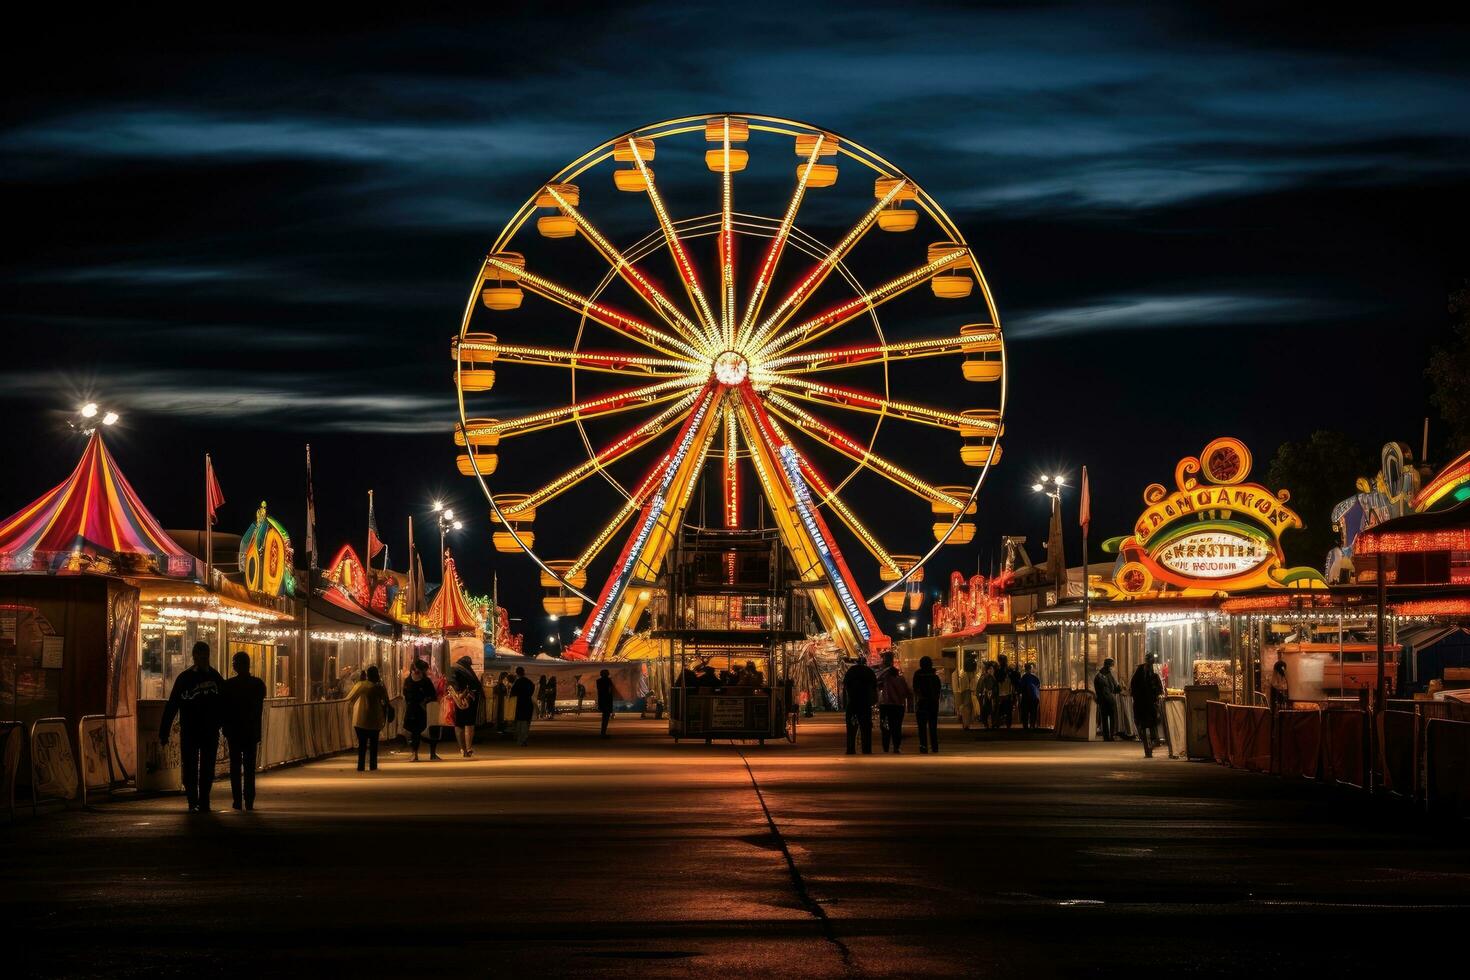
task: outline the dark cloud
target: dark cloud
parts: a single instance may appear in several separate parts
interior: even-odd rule
[[[108,13],[34,34],[8,60],[0,130],[0,188],[6,206],[3,403],[13,419],[0,450],[38,467],[9,481],[0,508],[20,505],[65,467],[45,420],[58,403],[92,394],[124,403],[146,495],[172,524],[195,512],[189,481],[172,481],[209,444],[246,496],[298,497],[300,443],[312,438],[327,496],[375,483],[381,508],[416,509],[431,492],[474,498],[454,474],[445,432],[455,416],[447,348],[477,264],[505,219],[556,169],[610,135],[684,113],[751,110],[809,120],[859,140],[912,173],[950,212],[983,261],[1013,347],[1007,459],[986,492],[980,543],[1042,523],[1025,490],[1034,469],[1092,465],[1103,523],[1126,527],[1140,489],[1222,430],[1251,439],[1259,456],[1314,427],[1338,424],[1368,442],[1404,437],[1426,410],[1420,371],[1450,283],[1464,274],[1470,68],[1464,26],[1333,12],[1330,19],[1251,5],[805,5],[691,3],[502,10],[454,19],[409,13],[350,23],[296,10],[291,33],[246,16],[211,24]],[[818,238],[840,232],[852,218],[836,195],[809,202],[801,223]],[[789,165],[742,175],[741,201],[779,201]],[[603,188],[606,220],[646,232],[647,216]],[[344,502],[339,515],[324,507],[324,536],[354,534],[360,516]],[[533,600],[524,568],[504,562],[506,587],[528,610]],[[535,401],[508,381],[499,409],[509,415]],[[706,180],[699,162],[672,158],[662,173]],[[474,550],[463,565],[482,589],[492,563]],[[570,279],[593,271],[570,258]]]

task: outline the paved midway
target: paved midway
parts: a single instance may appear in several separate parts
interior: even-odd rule
[[[487,740],[473,760],[411,765],[400,748],[377,774],[359,775],[347,755],[263,776],[257,813],[229,811],[228,784],[216,784],[214,815],[188,816],[179,797],[118,802],[91,812],[55,813],[0,829],[0,911],[6,930],[5,975],[293,975],[449,978],[508,975],[684,976],[1061,975],[1360,973],[1375,965],[1422,966],[1462,942],[1470,904],[1470,860],[1465,827],[1431,828],[1388,801],[1195,763],[1141,758],[1138,746],[987,739],[946,727],[942,755],[921,757],[911,734],[904,756],[844,757],[835,718],[804,724],[798,745],[672,744],[658,722],[618,718],[612,741],[597,740],[593,715],[537,725],[529,749]]]

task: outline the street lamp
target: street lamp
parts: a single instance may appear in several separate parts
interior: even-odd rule
[[[117,423],[120,417],[115,411],[104,410],[96,402],[87,402],[77,410],[76,417],[68,421],[70,427],[81,434],[89,436],[95,432],[99,424],[105,426],[111,426]]]
[[[1043,493],[1053,500],[1054,504],[1060,501],[1061,493],[1067,482],[1065,476],[1059,475],[1055,476],[1043,475],[1031,486],[1034,492]]]
[[[442,501],[437,500],[432,503],[432,510],[437,516],[437,521],[440,534],[441,548],[441,566],[443,561],[446,533],[452,530],[458,531],[463,529],[463,523],[455,518],[453,510],[445,506]]]

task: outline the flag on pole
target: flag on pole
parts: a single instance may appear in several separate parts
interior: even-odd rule
[[[1086,532],[1090,526],[1090,489],[1087,469],[1084,465],[1082,472],[1079,511],[1079,524]]]
[[[369,490],[369,505],[368,528],[366,561],[370,563],[377,554],[384,549],[384,544],[379,537],[376,525],[374,503],[374,492]]]
[[[208,523],[211,527],[217,522],[217,509],[225,503],[225,498],[212,465],[212,460],[209,454],[206,454],[206,507],[208,518]]]
[[[318,560],[315,538],[315,516],[310,445],[306,444],[306,547],[309,564],[309,568],[316,568]]]

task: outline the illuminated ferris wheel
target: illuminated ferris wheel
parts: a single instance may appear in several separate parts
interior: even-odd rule
[[[880,598],[891,611],[917,605],[924,564],[943,546],[973,540],[977,496],[990,467],[1000,460],[1007,373],[1002,335],[991,293],[963,237],[937,203],[905,173],[863,146],[803,123],[755,115],[709,115],[660,122],[610,140],[581,156],[536,190],[505,226],[478,272],[453,349],[460,418],[455,435],[460,473],[477,480],[490,502],[496,550],[527,553],[539,567],[547,612],[575,617],[592,604],[573,653],[611,657],[637,622],[681,524],[709,520],[705,500],[715,497],[718,527],[775,526],[825,629],[851,653],[886,643],[868,606]],[[885,531],[922,517],[926,545],[890,550]],[[592,568],[607,569],[599,591],[585,592]],[[561,548],[544,558],[537,534]]]

